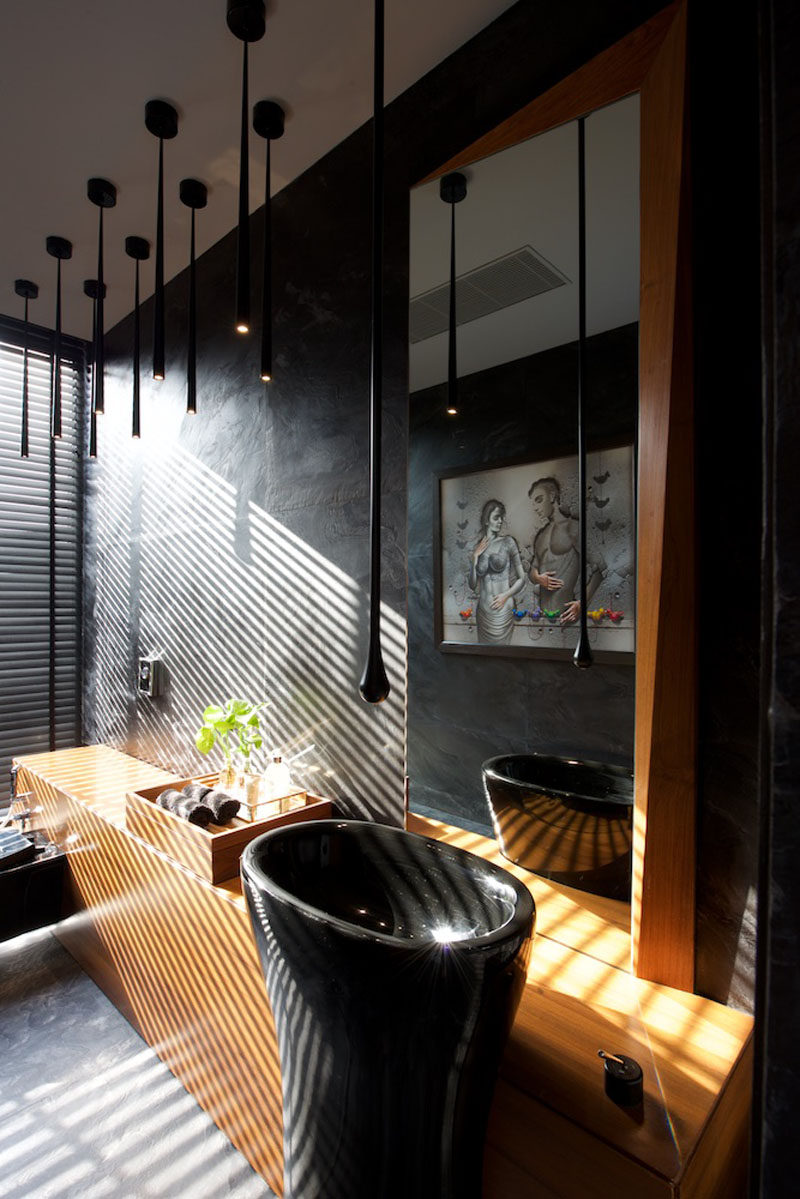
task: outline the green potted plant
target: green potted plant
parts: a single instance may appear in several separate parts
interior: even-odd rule
[[[195,745],[202,754],[209,754],[218,744],[224,755],[225,764],[219,775],[219,786],[235,788],[243,774],[242,785],[249,791],[251,776],[250,770],[250,755],[253,750],[261,749],[263,742],[260,729],[260,713],[267,705],[267,701],[256,704],[240,699],[232,698],[225,701],[224,706],[210,704],[203,712],[203,723],[195,735]],[[234,761],[234,754],[238,755],[241,761],[240,767]]]

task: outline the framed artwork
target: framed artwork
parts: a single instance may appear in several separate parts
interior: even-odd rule
[[[446,652],[569,658],[578,638],[580,575],[580,533],[576,454],[553,458],[439,472],[434,476],[434,631],[439,650]],[[599,661],[634,661],[636,600],[634,447],[629,444],[589,451],[587,458],[587,571],[588,625],[591,648]]]

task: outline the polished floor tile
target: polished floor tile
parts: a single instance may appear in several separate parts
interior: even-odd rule
[[[273,1192],[55,939],[47,929],[0,944],[0,1196],[9,1199],[270,1199]]]

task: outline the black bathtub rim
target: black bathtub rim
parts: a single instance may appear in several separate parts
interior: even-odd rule
[[[597,761],[565,758],[532,752],[523,754],[500,754],[484,760],[480,768],[485,785],[487,779],[511,790],[521,792],[534,790],[538,793],[561,800],[568,804],[571,800],[588,806],[587,810],[604,806],[625,810],[630,815],[634,806],[633,783],[633,772],[629,767]],[[571,765],[587,770],[610,774],[624,786],[624,790],[615,790],[603,796],[582,794],[573,790],[527,780],[515,779],[502,771],[501,764],[513,760],[517,761],[527,759],[535,763],[559,765]]]
[[[508,870],[459,847],[399,828],[370,821],[339,819],[298,822],[267,831],[250,841],[242,853],[240,866],[243,883],[253,890],[260,890],[310,919],[327,926],[352,939],[386,945],[416,956],[425,949],[465,953],[478,953],[508,944],[512,947],[533,934],[535,928],[536,906],[530,890]],[[512,915],[499,927],[481,935],[457,939],[451,942],[415,941],[367,929],[326,912],[322,909],[301,899],[275,882],[261,867],[256,859],[260,847],[266,842],[314,831],[319,833],[358,827],[368,827],[387,840],[410,837],[427,844],[430,851],[470,872],[482,871],[515,896]]]

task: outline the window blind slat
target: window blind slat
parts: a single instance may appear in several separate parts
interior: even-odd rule
[[[23,364],[21,324],[0,316],[0,808],[8,802],[10,761],[15,756],[45,751],[49,745],[50,667],[50,405],[52,333],[31,325],[28,342],[29,459],[19,458]],[[57,746],[75,744],[80,708],[82,482],[81,471],[82,410],[86,397],[86,346],[73,338],[62,339],[62,439],[55,444],[55,737]]]

